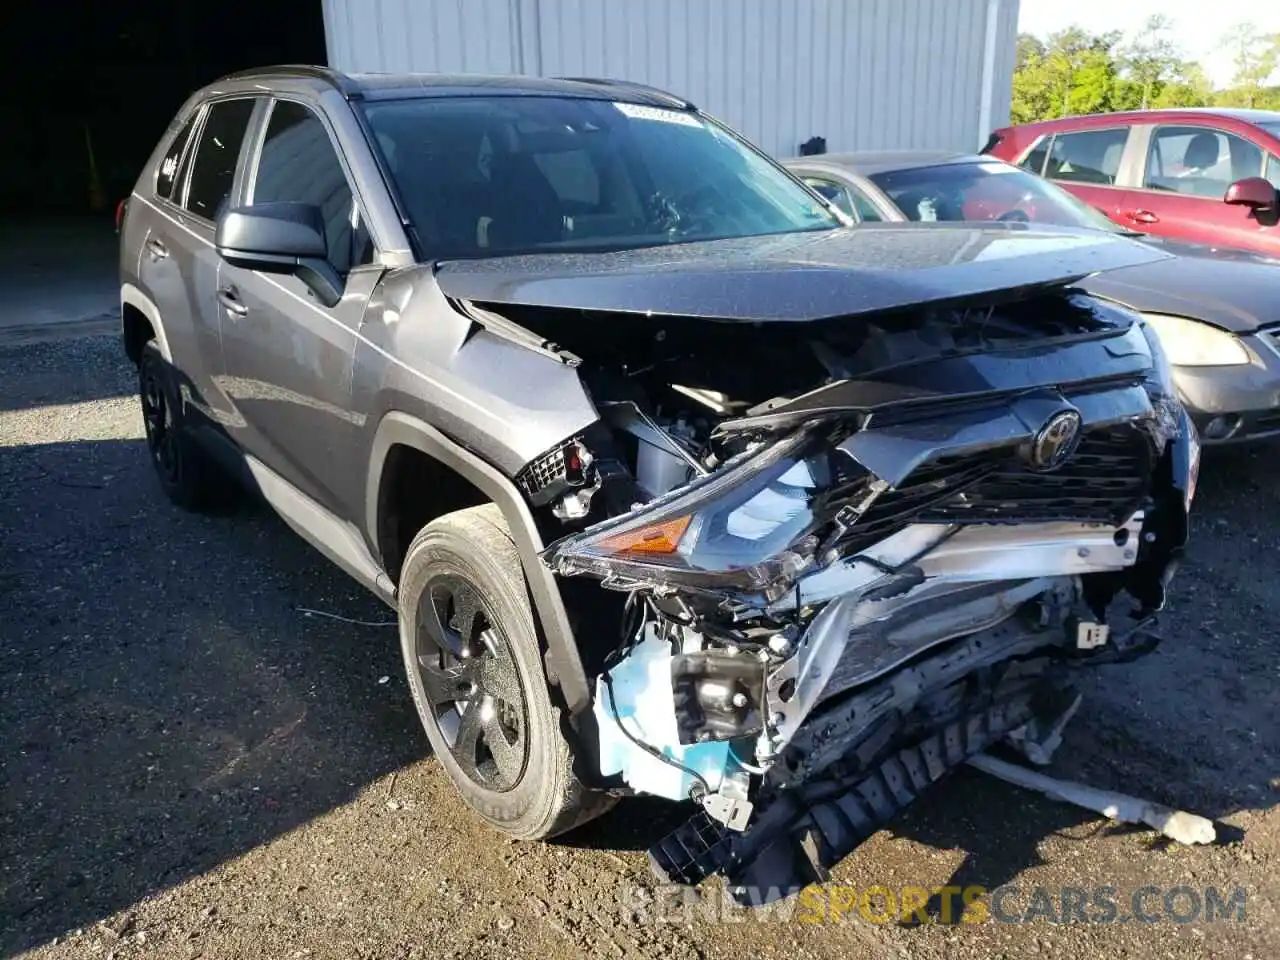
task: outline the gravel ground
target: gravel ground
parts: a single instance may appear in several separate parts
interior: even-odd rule
[[[635,800],[556,844],[512,843],[468,816],[428,752],[401,677],[394,632],[305,615],[304,606],[378,623],[390,615],[260,508],[251,505],[206,517],[183,514],[162,500],[147,463],[130,371],[114,337],[0,347],[0,910],[0,954],[54,958],[610,956],[669,957],[1229,957],[1255,960],[1280,956],[1275,873],[1280,863],[1280,725],[1276,723],[1280,608],[1280,447],[1211,454],[1202,478],[1193,545],[1163,625],[1168,642],[1147,660],[1097,673],[1054,771],[1185,807],[1220,820],[1219,845],[1183,849],[968,772],[956,776],[841,864],[833,880],[845,886],[1018,886],[1005,912],[1026,912],[1037,888],[1114,886],[1123,916],[1132,892],[1146,885],[1247,891],[1244,921],[1118,923],[870,923],[852,913],[839,922],[813,923],[824,900],[807,898],[764,916],[724,911],[714,884],[700,904],[674,904],[651,887],[642,850],[676,820],[665,805]],[[1165,912],[1158,894],[1144,901],[1157,916]]]

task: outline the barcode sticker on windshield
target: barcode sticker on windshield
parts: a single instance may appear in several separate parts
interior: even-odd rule
[[[616,109],[628,117],[634,119],[671,123],[694,127],[702,126],[695,116],[685,112],[629,103],[613,102]]]

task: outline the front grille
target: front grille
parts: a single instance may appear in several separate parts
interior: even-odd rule
[[[1089,431],[1069,461],[1053,472],[1038,473],[1021,466],[1017,460],[1008,460],[980,482],[944,502],[935,502],[921,513],[919,519],[936,522],[1016,522],[1061,521],[1120,523],[1138,508],[1148,488],[1153,466],[1152,446],[1144,433],[1132,427]]]
[[[1015,447],[936,459],[915,470],[901,485],[880,495],[837,544],[842,553],[865,548],[914,522],[1006,524],[1059,521],[1119,524],[1139,508],[1148,488],[1154,464],[1153,448],[1145,433],[1134,426],[1094,429],[1086,433],[1071,460],[1053,472],[1035,472],[1021,464]],[[838,499],[830,505],[837,509],[843,505]]]

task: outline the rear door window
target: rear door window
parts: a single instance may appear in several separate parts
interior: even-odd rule
[[[156,197],[177,202],[181,201],[181,184],[185,167],[184,161],[185,149],[201,112],[197,108],[174,139],[162,160],[156,174]]]
[[[1044,175],[1051,179],[1086,184],[1114,186],[1129,133],[1128,127],[1057,133],[1050,148]]]
[[[250,98],[216,101],[211,104],[194,154],[185,206],[191,213],[212,221],[222,212],[229,200],[239,157],[256,101]]]
[[[1264,155],[1260,148],[1238,136],[1204,127],[1164,126],[1155,130],[1151,141],[1143,184],[1145,188],[1220,200],[1231,183],[1244,178],[1261,176]]]

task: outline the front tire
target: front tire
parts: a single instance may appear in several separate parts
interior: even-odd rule
[[[424,527],[410,546],[403,565],[398,596],[401,646],[413,701],[434,751],[468,806],[495,827],[518,839],[544,839],[566,831],[607,810],[612,799],[585,787],[574,774],[572,749],[561,729],[561,711],[552,701],[541,663],[540,646],[519,556],[499,509],[492,504],[447,514]]]

